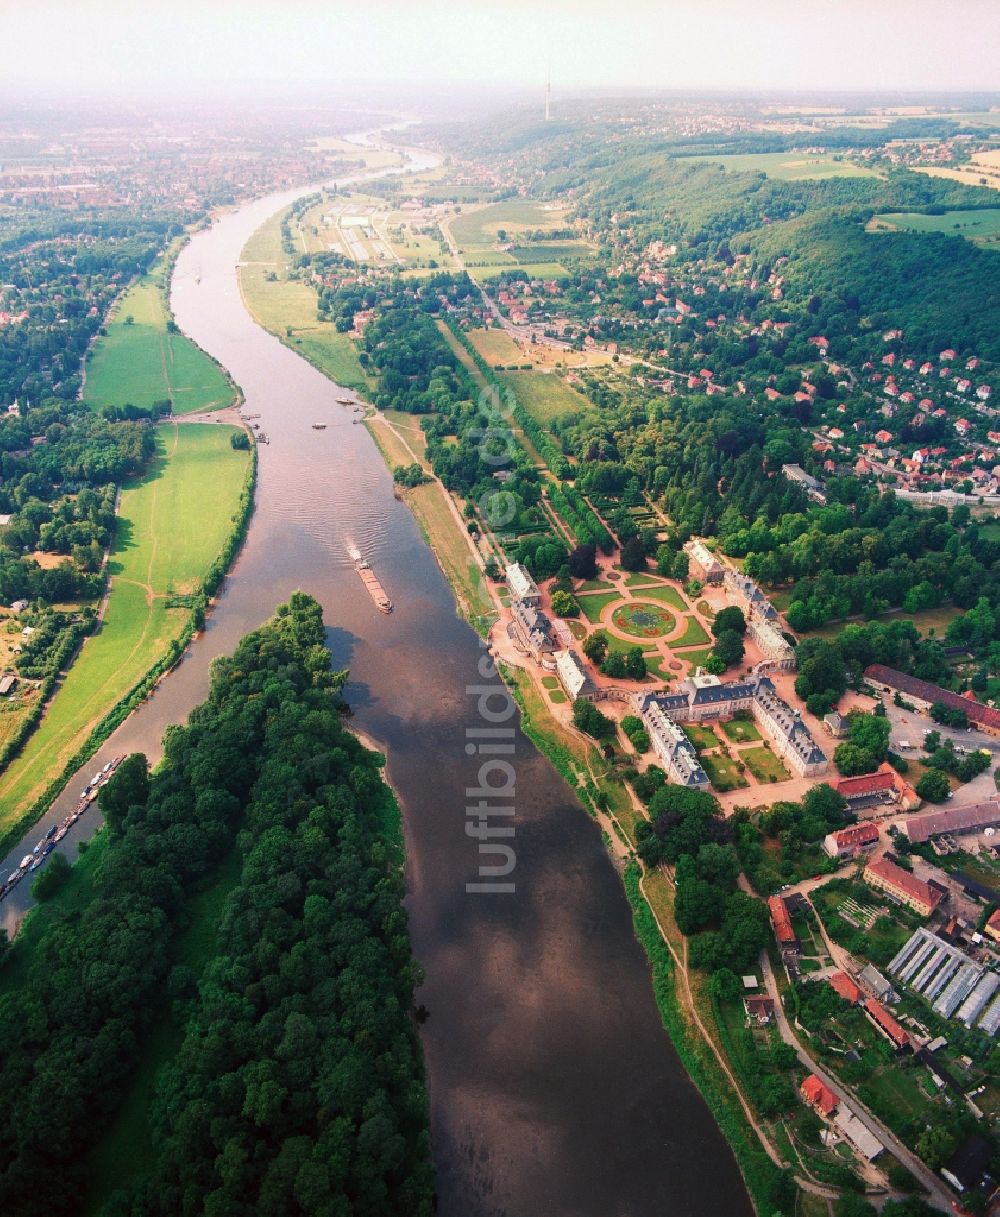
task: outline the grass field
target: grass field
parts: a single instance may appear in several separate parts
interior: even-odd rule
[[[621,598],[618,592],[613,592],[579,595],[578,600],[581,610],[590,622],[597,624],[600,620],[602,612],[607,605],[616,601]]]
[[[740,758],[747,766],[758,781],[763,783],[788,780],[791,775],[780,759],[773,752],[766,748],[761,747],[743,750],[740,754]]]
[[[471,329],[467,335],[473,346],[488,363],[495,365],[525,362],[526,356],[504,329]]]
[[[315,289],[307,283],[286,278],[287,260],[281,245],[280,225],[283,212],[279,212],[263,224],[244,247],[239,278],[241,291],[248,308],[256,321],[296,350],[337,383],[348,388],[363,390],[370,388],[370,380],[359,361],[354,341],[346,334],[338,332],[332,323],[320,322],[317,318],[317,297]]]
[[[698,724],[687,724],[682,728],[684,733],[699,752],[709,749],[719,748],[721,742],[711,726],[706,726]]]
[[[750,720],[733,719],[720,724],[722,731],[731,742],[741,743],[761,740],[760,732]]]
[[[234,428],[195,424],[179,425],[157,431],[158,455],[146,477],[123,491],[116,536],[110,560],[111,592],[102,628],[87,640],[41,723],[18,758],[0,775],[0,829],[19,816],[60,772],[94,726],[162,656],[188,620],[188,609],[166,607],[169,596],[194,591],[220,552],[230,532],[247,471],[249,453],[233,451],[229,440]]]
[[[571,414],[581,414],[593,411],[594,407],[588,399],[564,383],[556,374],[530,371],[499,373],[498,378],[503,385],[511,390],[517,400],[542,427],[556,419]]]
[[[451,234],[459,246],[480,246],[489,245],[497,241],[499,232],[503,230],[509,239],[514,239],[518,233],[531,230],[542,231],[553,231],[566,225],[566,209],[547,210],[543,204],[525,199],[512,199],[463,212],[451,222]]]
[[[98,340],[87,361],[84,400],[94,408],[104,405],[150,407],[154,401],[170,399],[175,415],[230,406],[236,394],[219,365],[182,334],[167,332],[169,316],[164,297],[162,270],[156,269],[132,286],[116,306],[105,336]]]
[[[710,642],[709,636],[695,617],[689,615],[687,619],[687,624],[683,634],[679,639],[669,642],[672,649],[681,648],[689,646],[702,646]]]
[[[643,598],[659,601],[668,605],[683,613],[688,611],[688,606],[678,591],[668,584],[642,589]]]
[[[772,178],[787,181],[851,177],[874,177],[878,176],[873,170],[859,166],[830,154],[782,153],[740,154],[724,156],[701,156],[690,158],[696,161],[710,161],[722,164],[727,171],[763,173]]]
[[[919,233],[941,232],[950,235],[960,235],[977,244],[987,244],[1000,243],[1000,208],[977,210],[972,209],[948,211],[941,215],[928,215],[917,213],[887,213],[873,217],[869,224],[869,231],[907,231]]]
[[[748,783],[731,759],[722,753],[702,756],[700,760],[712,785],[718,793],[723,793],[735,789],[745,787]]]

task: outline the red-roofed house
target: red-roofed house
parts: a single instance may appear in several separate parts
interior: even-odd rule
[[[839,1101],[836,1095],[814,1074],[810,1074],[805,1078],[800,1087],[800,1091],[804,1098],[818,1113],[827,1118],[831,1117],[836,1111],[839,1105]]]
[[[894,1047],[896,1051],[902,1051],[911,1046],[911,1040],[908,1033],[879,1001],[873,998],[867,998],[863,1005],[864,1010],[869,1019],[876,1028]]]
[[[924,917],[930,916],[947,895],[941,889],[921,880],[886,857],[869,860],[864,872],[864,879],[872,888],[884,892]]]
[[[1000,909],[994,911],[986,923],[984,930],[985,934],[1000,945]]]
[[[870,822],[853,825],[827,835],[823,842],[824,849],[830,857],[836,858],[855,855],[858,851],[876,845],[879,839],[879,831],[877,826]]]
[[[875,773],[840,779],[833,788],[851,804],[867,805],[873,802],[899,802],[906,810],[918,807],[921,801],[915,790],[891,766],[883,762]]]
[[[954,349],[949,348],[942,350],[939,354],[939,362],[949,362],[955,359],[958,353]]]
[[[766,1025],[771,1022],[774,1015],[774,1001],[765,994],[753,994],[744,998],[744,1006],[747,1017],[759,1025]]]
[[[846,972],[838,972],[829,977],[829,984],[841,998],[853,1005],[857,1004],[863,1000],[864,992]]]
[[[800,945],[792,925],[787,905],[784,899],[776,895],[769,898],[768,905],[772,925],[778,945],[784,951],[799,952]]]

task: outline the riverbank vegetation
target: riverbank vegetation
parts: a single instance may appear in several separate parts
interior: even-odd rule
[[[159,1145],[153,1159],[119,1161],[115,1194],[91,1198],[91,1210],[109,1214],[200,1213],[211,1209],[274,1212],[326,1213],[335,1197],[338,1213],[430,1217],[433,1187],[423,1066],[411,1006],[419,973],[411,955],[405,917],[397,808],[379,773],[379,762],[344,729],[338,701],[346,673],[332,673],[319,605],[298,592],[271,622],[242,641],[232,658],[217,661],[207,701],[165,736],[165,760],[151,776],[141,754],[127,759],[101,796],[105,819],[100,859],[83,888],[70,882],[38,915],[42,931],[18,939],[0,971],[0,1204],[24,1217],[78,1213],[87,1187],[87,1151],[98,1145],[140,1068],[157,1018],[168,1017],[181,1034],[141,1115]],[[179,942],[198,909],[198,897],[219,881],[228,887],[220,920],[195,965],[180,962]]]
[[[106,609],[98,631],[87,642],[55,693],[34,735],[0,776],[0,832],[6,837],[37,809],[37,804],[108,715],[164,661],[173,662],[204,617],[207,595],[213,594],[241,539],[252,505],[253,454],[234,450],[228,440],[234,428],[182,423],[156,431],[156,454],[148,472],[124,488],[108,565],[110,580]],[[67,656],[53,674],[65,668]]]

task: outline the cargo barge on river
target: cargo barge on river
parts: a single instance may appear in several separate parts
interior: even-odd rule
[[[363,559],[357,559],[355,566],[364,584],[377,608],[382,612],[387,614],[393,612],[393,605],[367,561]]]

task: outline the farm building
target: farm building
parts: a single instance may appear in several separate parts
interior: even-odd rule
[[[944,810],[930,812],[907,820],[904,825],[904,831],[911,842],[923,843],[940,834],[958,835],[979,832],[986,828],[1000,825],[1000,796],[977,804],[971,804]]]
[[[869,683],[889,693],[899,693],[920,707],[926,709],[936,702],[940,702],[952,709],[964,711],[969,721],[984,731],[994,734],[1000,734],[1000,711],[979,702],[973,698],[957,694],[934,684],[880,664],[873,664],[865,669],[864,676]]]

